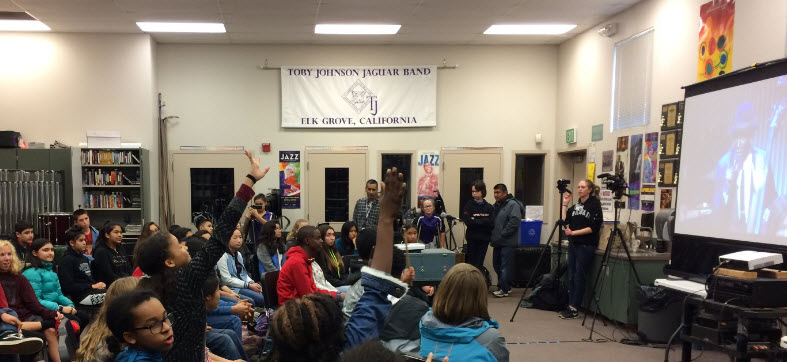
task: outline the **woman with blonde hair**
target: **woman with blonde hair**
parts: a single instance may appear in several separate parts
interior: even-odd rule
[[[76,353],[76,361],[102,361],[111,356],[105,345],[106,338],[112,335],[106,323],[106,309],[113,299],[129,291],[136,289],[140,279],[135,277],[126,277],[117,280],[111,285],[107,291],[104,303],[101,308],[94,322],[89,328],[81,339],[80,346]]]
[[[451,268],[442,281],[435,295],[432,309],[422,317],[420,330],[421,334],[420,356],[426,357],[431,353],[440,360],[447,356],[451,362],[472,361],[493,361],[508,362],[509,356],[505,339],[498,329],[500,325],[489,316],[488,310],[486,282],[481,272],[471,264],[461,263]]]
[[[57,333],[56,329],[57,321],[63,319],[63,314],[57,311],[46,309],[39,301],[29,281],[21,274],[22,264],[18,257],[13,244],[7,240],[0,240],[0,284],[5,293],[9,308],[18,314],[18,319],[23,322],[21,328],[25,337],[39,337],[46,341],[50,362],[60,362]]]
[[[304,219],[298,219],[294,224],[292,228],[285,241],[285,251],[284,249],[285,255],[289,248],[297,245],[297,238],[298,230],[304,226],[309,225],[309,221]]]

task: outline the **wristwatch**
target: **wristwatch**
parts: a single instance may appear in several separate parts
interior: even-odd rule
[[[62,313],[63,311],[63,307],[64,306],[60,305],[58,307],[58,312]]]

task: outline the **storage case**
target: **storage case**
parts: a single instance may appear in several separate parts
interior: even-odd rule
[[[415,270],[415,281],[441,281],[450,268],[455,265],[455,253],[449,249],[426,249],[416,253],[410,252],[410,259],[411,265]]]

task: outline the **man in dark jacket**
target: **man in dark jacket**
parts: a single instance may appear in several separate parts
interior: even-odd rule
[[[495,207],[494,226],[491,238],[491,244],[493,248],[493,266],[498,276],[498,290],[493,293],[496,297],[504,297],[508,296],[511,289],[511,281],[514,273],[515,251],[520,239],[520,234],[521,220],[524,213],[524,206],[518,201],[512,195],[508,194],[506,185],[502,184],[498,184],[494,186]]]
[[[467,227],[466,234],[467,245],[466,256],[467,263],[471,264],[483,272],[483,265],[491,237],[491,235],[494,225],[493,221],[494,207],[484,199],[487,194],[486,186],[483,181],[478,180],[472,183],[471,190],[473,199],[468,201],[463,210],[461,217]]]

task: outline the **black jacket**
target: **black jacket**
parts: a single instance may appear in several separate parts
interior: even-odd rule
[[[93,278],[90,266],[90,261],[86,256],[76,251],[72,248],[68,246],[58,266],[58,275],[62,291],[66,296],[77,303],[82,300],[93,291],[92,286],[96,282]]]
[[[590,245],[598,245],[599,241],[599,234],[603,221],[603,216],[600,201],[592,195],[583,203],[579,202],[571,206],[567,211],[566,216],[566,220],[569,224],[569,228],[573,231],[583,229],[587,227],[591,227],[592,233],[574,236],[574,235],[569,236],[569,239],[572,243]]]
[[[470,242],[489,242],[491,238],[491,234],[494,227],[494,206],[485,200],[479,203],[471,199],[466,204],[463,210],[461,217],[467,227],[466,234],[466,239]]]
[[[396,304],[392,306],[384,321],[383,327],[380,333],[380,339],[384,341],[395,339],[417,340],[421,339],[419,327],[421,319],[429,310],[429,306],[422,300],[413,296],[408,293],[401,298]]]
[[[121,245],[117,245],[117,251],[112,249],[105,245],[99,245],[93,252],[94,260],[92,265],[95,279],[106,284],[108,288],[111,283],[120,278],[131,276],[133,270],[129,258],[125,253]]]

